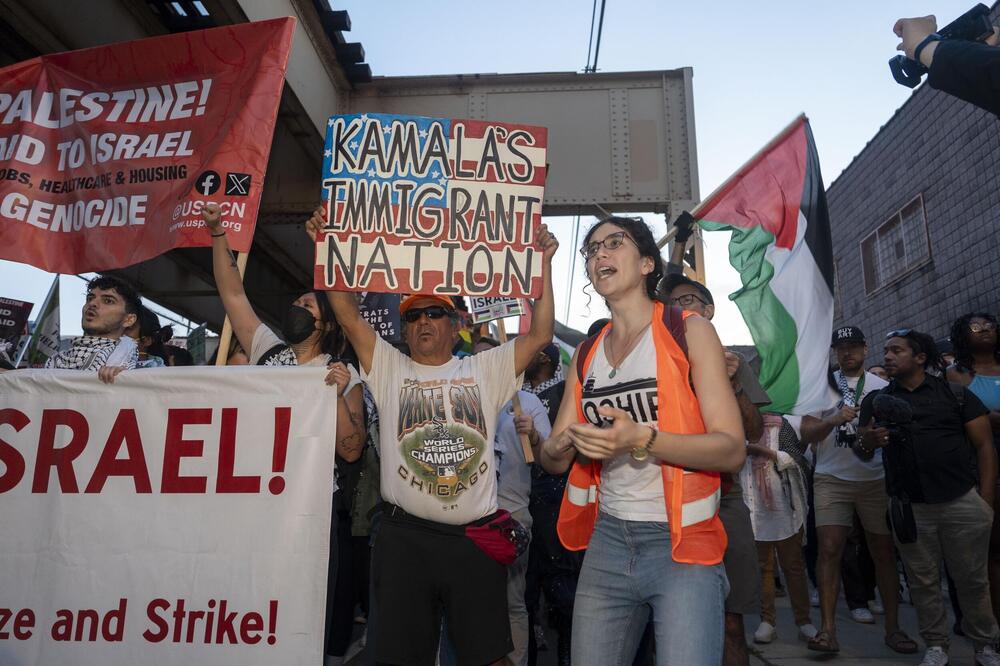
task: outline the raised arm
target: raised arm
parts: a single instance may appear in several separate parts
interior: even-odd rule
[[[349,292],[327,291],[326,293],[337,320],[358,357],[359,362],[366,373],[371,371],[377,333],[361,315],[355,295]],[[306,232],[314,242],[319,233],[326,224],[324,207],[317,207],[306,223]]]
[[[228,244],[227,238],[221,224],[221,210],[217,204],[208,204],[202,210],[202,217],[212,237],[213,272],[218,292],[232,326],[233,332],[243,349],[251,350],[254,335],[261,322],[254,311],[246,295],[235,257]]]
[[[535,301],[530,330],[515,340],[515,375],[522,374],[541,350],[552,341],[554,330],[554,304],[551,260],[559,244],[553,233],[548,232],[547,225],[542,224],[539,229],[537,243],[542,252],[543,260],[543,290],[541,298]]]

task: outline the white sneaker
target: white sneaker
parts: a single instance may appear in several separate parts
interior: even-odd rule
[[[875,624],[875,619],[871,611],[866,608],[857,608],[851,610],[850,613],[851,618],[856,622],[866,624]]]
[[[868,608],[873,614],[878,615],[884,615],[885,611],[884,607],[878,599],[868,602]]]
[[[770,622],[762,621],[754,634],[754,643],[769,643],[777,638],[776,628]]]
[[[939,646],[932,646],[926,650],[923,660],[920,662],[920,666],[947,666],[949,663],[948,654]]]
[[[978,666],[1000,666],[1000,655],[990,646],[985,646],[975,652],[975,664]]]
[[[810,594],[810,606],[818,608],[820,605],[820,601],[819,596],[818,589],[813,589]]]
[[[798,626],[798,633],[799,639],[806,642],[816,636],[818,632],[817,627],[810,623]]]

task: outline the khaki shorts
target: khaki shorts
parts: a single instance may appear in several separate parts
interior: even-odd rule
[[[891,534],[886,519],[888,504],[888,498],[883,479],[872,481],[847,481],[833,476],[816,474],[814,478],[814,502],[816,526],[835,525],[849,527],[853,526],[853,515],[856,511],[866,532],[886,535]]]

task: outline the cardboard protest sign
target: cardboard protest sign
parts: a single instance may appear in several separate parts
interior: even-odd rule
[[[361,314],[382,338],[393,343],[401,341],[401,321],[399,309],[401,298],[398,294],[388,294],[369,292],[363,295],[359,309]]]
[[[324,162],[322,196],[327,208],[327,226],[317,239],[314,287],[333,290],[523,297],[540,295],[542,287],[542,253],[533,245],[541,217],[546,167],[547,130],[537,127],[485,121],[378,114],[333,115],[328,122]]]
[[[294,25],[292,17],[177,34],[43,56],[0,69],[0,258],[27,263],[52,272],[77,273],[125,267],[178,247],[211,245],[199,214],[206,203],[219,203],[231,246],[240,252],[250,249]]]
[[[337,399],[334,391],[323,384],[326,368],[166,368],[124,372],[112,386],[100,383],[95,373],[25,370],[0,374],[0,502],[3,506],[0,537],[0,660],[6,666],[72,664],[188,666],[320,664],[322,659]]]
[[[6,341],[12,348],[16,348],[20,337],[25,333],[28,320],[34,303],[0,297],[0,342]]]
[[[511,316],[520,316],[524,311],[520,299],[514,299],[498,297],[470,297],[472,318],[474,325]]]

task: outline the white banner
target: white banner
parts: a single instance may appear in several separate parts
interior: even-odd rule
[[[56,666],[82,664],[109,666],[319,665],[322,658],[336,414],[335,389],[324,384],[325,368],[174,368],[126,371],[110,387],[100,383],[93,372],[14,371],[0,374],[0,662],[5,666]]]

